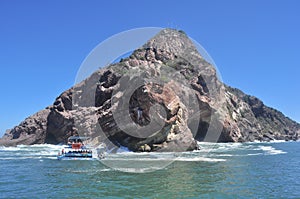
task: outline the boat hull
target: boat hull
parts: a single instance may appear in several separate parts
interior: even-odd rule
[[[71,156],[61,155],[56,157],[58,158],[56,159],[61,160],[88,160],[95,159],[97,158],[93,158],[92,156],[77,156],[79,155],[75,156]]]

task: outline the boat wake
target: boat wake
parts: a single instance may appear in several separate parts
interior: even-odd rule
[[[63,146],[58,145],[44,144],[37,144],[35,145],[29,145],[31,146],[25,145],[19,145],[15,147],[5,147],[1,146],[0,149],[0,160],[25,159],[45,159],[43,158],[50,159],[55,159],[62,147]]]
[[[161,153],[157,152],[149,153],[137,153],[131,152],[126,148],[122,148],[116,153],[107,153],[107,157],[102,161],[134,161],[139,162],[143,161],[148,162],[168,161],[189,162],[221,162],[226,161],[231,158],[237,156],[277,155],[287,153],[284,151],[276,148],[270,143],[209,143],[199,142],[200,150],[191,152],[176,153],[168,152]],[[0,160],[27,159],[57,159],[57,154],[66,146],[62,145],[39,144],[30,146],[24,145],[19,145],[15,147],[8,147],[0,146]]]

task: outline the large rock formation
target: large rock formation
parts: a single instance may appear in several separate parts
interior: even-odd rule
[[[239,90],[225,85],[218,80],[214,67],[200,55],[194,45],[183,32],[169,29],[165,29],[128,57],[117,63],[96,71],[90,77],[61,94],[52,105],[28,118],[19,125],[8,131],[0,141],[0,145],[34,144],[45,143],[57,144],[65,142],[69,136],[77,134],[91,137],[93,145],[104,142],[109,148],[126,147],[133,151],[180,151],[193,150],[197,148],[196,141],[241,142],[258,140],[267,141],[280,139],[291,140],[298,139],[300,132],[300,125],[285,116],[280,112],[266,106],[257,98],[245,94]]]

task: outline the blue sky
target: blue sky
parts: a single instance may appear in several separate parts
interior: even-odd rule
[[[178,1],[171,0],[133,1],[85,1],[71,0],[67,1],[55,0],[44,1],[0,0],[0,61],[1,71],[0,86],[1,90],[0,107],[0,136],[4,133],[5,129],[12,128],[28,116],[50,105],[59,94],[73,85],[78,69],[85,58],[94,47],[102,41],[115,34],[130,29],[142,27],[170,27],[184,30],[188,35],[200,43],[207,51],[215,62],[224,82],[249,94],[259,97],[264,103],[281,111],[289,117],[299,122],[300,118],[299,104],[300,66],[300,1],[294,0],[279,1],[273,0],[240,0]]]

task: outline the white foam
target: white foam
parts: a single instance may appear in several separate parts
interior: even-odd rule
[[[121,172],[137,173],[142,173],[149,172],[157,170],[166,169],[165,167],[149,167],[147,168],[114,168],[114,170],[123,171]]]
[[[253,153],[249,154],[244,155],[246,156],[252,156],[263,155],[263,153]]]
[[[213,156],[220,157],[230,157],[235,156],[237,155],[227,154],[216,154]]]
[[[281,150],[276,149],[271,146],[260,146],[260,149],[266,153],[266,154],[271,155],[284,154],[287,153]]]
[[[28,156],[22,157],[18,156],[16,157],[1,157],[0,160],[19,160],[34,159],[58,159],[55,157],[49,157],[33,156]]]
[[[226,159],[214,158],[198,157],[191,158],[179,157],[180,158],[176,158],[175,161],[179,161],[194,162],[200,162],[198,161],[203,162],[221,162],[226,161]]]
[[[25,159],[40,159],[42,158],[55,159],[58,153],[62,148],[63,146],[47,144],[37,144],[33,145],[19,145],[15,147],[2,147],[0,148],[0,152],[2,155],[1,160]]]
[[[217,162],[226,161],[226,159],[215,158],[205,157],[182,157],[168,156],[152,157],[132,157],[128,158],[128,157],[125,158],[121,156],[117,157],[115,157],[109,156],[104,159],[100,161],[108,162],[111,161],[130,162],[128,161],[137,162],[157,162],[170,161],[170,162],[175,161],[198,162],[196,161],[213,162]]]
[[[126,153],[131,151],[126,147],[123,147],[121,146],[117,151],[117,153]]]
[[[101,172],[112,171],[112,169],[106,168],[104,169],[100,169],[99,171]]]
[[[279,143],[288,142],[284,140],[275,140],[265,141],[255,140],[252,142],[245,142],[249,144],[254,143],[265,143],[263,144],[272,143]]]
[[[49,150],[59,150],[65,146],[59,145],[43,144],[36,144],[34,145],[19,145],[15,147],[7,147],[1,146],[0,151],[2,150],[3,151],[32,151]]]

